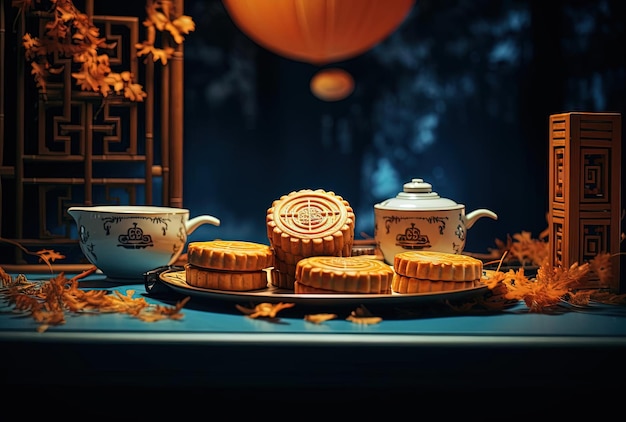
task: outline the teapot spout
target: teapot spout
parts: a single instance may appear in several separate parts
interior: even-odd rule
[[[497,220],[497,215],[493,211],[486,209],[477,209],[465,215],[465,225],[467,229],[471,228],[478,219],[484,217],[489,217],[494,220]]]

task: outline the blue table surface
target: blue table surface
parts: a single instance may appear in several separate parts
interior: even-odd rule
[[[492,312],[480,311],[456,312],[448,308],[425,312],[419,306],[398,312],[384,309],[380,314],[382,321],[376,324],[359,324],[347,320],[350,310],[323,306],[298,310],[298,306],[280,313],[277,319],[250,318],[241,313],[231,301],[207,300],[203,298],[192,297],[182,310],[182,320],[163,320],[155,322],[145,322],[124,314],[68,314],[64,324],[50,327],[43,333],[37,332],[38,323],[30,317],[15,313],[5,306],[0,314],[0,338],[25,339],[41,338],[95,340],[105,335],[108,340],[155,339],[189,341],[259,341],[257,334],[267,334],[259,338],[269,341],[310,342],[329,338],[334,342],[340,341],[389,342],[397,343],[408,342],[453,341],[461,342],[500,341],[514,342],[518,339],[533,337],[534,341],[559,342],[573,342],[594,340],[594,344],[626,344],[626,306],[593,303],[587,310],[564,310],[560,313],[531,313],[522,302],[502,311]],[[134,297],[143,297],[151,304],[171,305],[182,297],[176,294],[156,298],[149,296],[142,281],[135,284],[122,284],[109,282],[104,275],[95,274],[82,280],[80,286],[89,289],[118,290],[123,293],[134,289]],[[338,317],[319,324],[305,321],[304,315],[312,313],[336,313]],[[32,274],[26,276],[31,280],[44,279],[50,275]],[[241,334],[255,334],[255,336],[245,336]]]
[[[413,309],[380,309],[381,323],[366,325],[345,320],[351,309],[308,308],[299,311],[297,306],[279,314],[275,320],[249,318],[239,311],[233,302],[192,297],[182,310],[183,319],[145,322],[124,314],[68,314],[65,323],[38,333],[38,324],[28,315],[14,313],[5,305],[0,312],[0,383],[11,395],[7,402],[31,396],[23,392],[45,391],[37,397],[50,397],[54,407],[63,400],[92,402],[94,397],[124,397],[137,403],[159,404],[162,396],[166,403],[184,402],[186,409],[195,403],[205,412],[207,401],[230,410],[246,402],[253,409],[266,409],[268,403],[302,403],[310,411],[311,397],[319,410],[326,409],[321,403],[345,404],[351,398],[350,408],[366,410],[376,405],[388,411],[390,404],[413,403],[418,397],[421,410],[444,391],[470,402],[467,408],[492,400],[504,385],[509,398],[533,392],[535,401],[544,397],[550,406],[555,386],[578,407],[578,400],[604,399],[623,391],[598,381],[609,373],[614,381],[626,376],[626,306],[593,304],[589,309],[546,314],[530,313],[522,302],[499,312],[454,312],[448,307],[421,303]],[[150,296],[142,282],[121,285],[96,274],[79,282],[84,289],[131,290],[151,304],[173,305],[181,295]],[[305,321],[304,314],[336,312],[338,318],[318,324]],[[33,273],[28,279],[41,279],[47,276]],[[162,407],[149,406],[158,416]],[[149,407],[139,406],[143,415]]]

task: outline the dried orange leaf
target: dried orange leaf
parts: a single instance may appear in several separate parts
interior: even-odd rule
[[[195,30],[195,23],[191,17],[186,15],[182,15],[176,19],[172,22],[179,32],[187,34]],[[182,40],[176,42],[182,42]]]
[[[253,308],[247,308],[243,306],[236,304],[235,307],[247,316],[251,318],[265,317],[270,318],[275,318],[278,313],[284,309],[290,308],[296,305],[293,303],[286,303],[280,302],[274,304],[265,302],[258,304]]]
[[[325,313],[321,313],[317,314],[309,314],[304,316],[304,320],[310,322],[317,324],[320,324],[328,320],[334,319],[337,318],[337,314]]]
[[[351,312],[351,313],[346,319],[349,321],[356,323],[363,324],[367,325],[380,323],[382,320],[382,318],[374,316],[364,305],[360,305],[358,308]]]
[[[383,319],[379,317],[357,317],[351,314],[345,319],[354,323],[366,325],[372,325],[380,323]]]

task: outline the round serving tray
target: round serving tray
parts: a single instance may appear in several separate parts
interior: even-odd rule
[[[160,281],[178,293],[194,297],[243,303],[258,303],[267,302],[272,303],[285,302],[309,305],[365,305],[369,304],[376,305],[414,305],[442,301],[450,301],[465,300],[472,297],[482,295],[488,291],[488,287],[482,283],[475,287],[451,291],[403,294],[398,293],[384,294],[313,294],[295,293],[291,290],[278,288],[269,282],[265,289],[241,292],[237,291],[226,291],[201,288],[189,285],[186,281],[185,271],[175,270],[168,270],[159,275]]]

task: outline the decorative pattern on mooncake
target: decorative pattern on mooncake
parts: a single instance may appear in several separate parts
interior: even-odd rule
[[[197,267],[212,269],[236,271],[256,271],[274,266],[274,253],[270,246],[258,243],[244,241],[230,240],[213,240],[215,241],[197,242],[191,242],[188,247],[187,257],[188,263]]]
[[[198,267],[188,264],[185,267],[185,272],[186,282],[191,286],[208,289],[231,291],[247,291],[267,288],[268,279],[266,270],[252,271],[228,271],[212,270]]]
[[[301,259],[296,266],[296,280],[300,285],[322,290],[345,293],[379,294],[389,292],[394,272],[390,266],[382,261],[371,258],[359,257],[342,257],[317,256]],[[303,286],[302,290],[306,290]]]
[[[266,288],[268,281],[268,272],[274,265],[274,251],[270,246],[253,242],[233,240],[214,240],[202,242],[192,242],[188,245],[187,258],[188,262],[185,268],[186,281],[191,286],[208,289],[234,291],[246,291]]]
[[[409,251],[399,253],[394,256],[394,269],[397,274],[408,277],[427,280],[442,281],[471,281],[478,280],[482,277],[483,265],[481,260],[465,255],[431,251]]]
[[[313,256],[332,256],[347,257],[351,256],[354,239],[355,215],[348,201],[333,192],[323,190],[302,189],[282,196],[273,202],[266,214],[266,225],[269,242],[275,253],[275,260],[274,271],[280,273],[271,278],[279,284],[271,283],[283,288],[293,289],[295,280],[295,265],[302,259]]]
[[[408,277],[397,274],[395,274],[392,281],[391,290],[397,293],[401,293],[405,294],[410,293],[418,293],[441,292],[465,289],[474,287],[479,280],[471,281],[440,281]]]
[[[297,256],[336,255],[343,253],[345,257],[350,254],[354,238],[354,227],[355,215],[349,203],[341,197],[332,192],[321,190],[304,189],[284,196],[273,202],[272,207],[268,209],[266,218],[268,237],[272,246]]]

